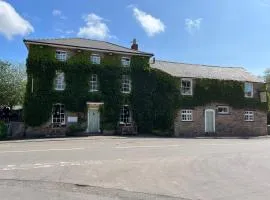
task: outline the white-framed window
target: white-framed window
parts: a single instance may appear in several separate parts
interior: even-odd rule
[[[229,106],[217,106],[217,113],[220,114],[229,114]]]
[[[193,110],[181,110],[181,121],[193,121]]]
[[[130,67],[130,58],[128,57],[122,57],[121,60],[122,66],[125,67]]]
[[[60,126],[61,125],[65,125],[65,106],[63,104],[59,103],[53,105],[52,114],[52,123]]]
[[[250,98],[254,97],[253,96],[253,83],[249,82],[245,82],[244,85],[244,89],[245,97]]]
[[[59,61],[66,61],[67,59],[67,52],[62,50],[56,50],[56,59]]]
[[[101,60],[101,58],[99,54],[92,54],[90,57],[91,63],[94,64],[100,64]]]
[[[181,81],[181,94],[184,95],[192,95],[193,93],[193,88],[192,79],[186,78],[182,78]]]
[[[254,121],[254,111],[245,111],[244,114],[244,121]]]
[[[98,78],[97,74],[93,74],[91,75],[90,84],[90,90],[88,91],[93,92],[98,91]]]
[[[131,91],[131,80],[129,75],[122,75],[122,83],[121,92],[124,93],[130,93]]]
[[[132,117],[129,105],[123,105],[120,111],[120,123],[131,123],[132,121]]]
[[[65,89],[65,83],[64,76],[64,72],[62,72],[58,71],[57,73],[56,71],[55,86],[55,90],[59,90],[60,91]]]

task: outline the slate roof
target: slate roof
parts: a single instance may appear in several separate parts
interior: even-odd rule
[[[244,68],[240,67],[225,67],[213,66],[194,64],[190,64],[173,62],[163,61],[158,60],[154,62],[156,63],[152,63],[149,65],[153,68],[159,69],[171,75],[176,77],[197,78],[217,79],[220,80],[232,80],[244,82],[257,82],[262,83],[265,81],[260,78],[253,75],[245,70]]]
[[[108,52],[114,52],[128,54],[137,55],[150,56],[154,56],[152,55],[154,54],[141,51],[132,50],[132,49],[124,47],[119,45],[104,41],[94,40],[82,38],[63,38],[59,39],[25,39],[24,42],[26,44],[32,43],[37,44],[41,44],[50,46],[53,45],[69,48],[80,48],[92,50],[96,50]]]

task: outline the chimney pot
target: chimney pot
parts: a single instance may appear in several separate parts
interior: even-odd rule
[[[138,45],[135,38],[134,38],[132,42],[131,50],[132,49],[137,51],[138,49]]]

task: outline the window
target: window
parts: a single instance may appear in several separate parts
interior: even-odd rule
[[[218,114],[229,114],[229,106],[218,106],[217,109]]]
[[[254,111],[245,111],[244,114],[244,121],[254,121]]]
[[[120,123],[131,123],[132,121],[131,113],[130,109],[128,105],[123,105],[120,111]]]
[[[127,75],[122,75],[122,85],[121,92],[124,93],[130,93],[131,91],[131,81],[129,76]]]
[[[192,110],[182,110],[181,113],[181,121],[193,121]]]
[[[244,87],[245,97],[251,98],[252,96],[253,98],[253,83],[247,82],[245,82]]]
[[[181,94],[184,95],[192,95],[192,79],[188,79],[184,78],[182,79],[181,80]]]
[[[94,64],[100,64],[101,60],[100,56],[97,54],[92,54],[90,58],[93,65]]]
[[[123,67],[130,67],[130,58],[126,57],[122,57],[121,62]]]
[[[67,59],[67,52],[65,51],[60,50],[56,50],[56,59],[60,61],[66,61]]]
[[[93,74],[91,75],[90,86],[90,92],[93,92],[98,91],[98,79],[97,74]]]
[[[52,123],[57,126],[64,125],[65,125],[65,109],[63,104],[57,103],[59,104],[55,104],[53,105],[52,116]]]
[[[55,85],[55,90],[63,90],[65,89],[64,74],[63,72],[56,72]]]

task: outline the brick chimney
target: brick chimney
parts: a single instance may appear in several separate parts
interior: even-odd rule
[[[136,39],[133,39],[132,43],[131,48],[132,49],[137,51],[138,49],[138,45],[136,41]]]

